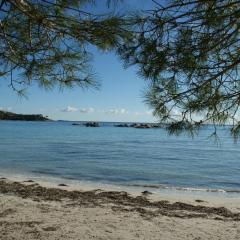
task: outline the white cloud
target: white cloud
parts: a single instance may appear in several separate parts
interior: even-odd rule
[[[111,109],[104,111],[105,112],[103,113],[116,115],[121,114],[126,114],[129,112],[127,110],[123,108],[119,109],[115,108],[116,109]]]
[[[84,108],[80,109],[80,112],[83,113],[91,113],[95,111],[95,109],[91,107],[89,108]]]
[[[110,109],[108,112],[108,113],[116,115],[120,112],[119,111],[118,109]]]
[[[141,110],[141,112],[137,111],[133,113],[135,116],[147,116],[145,115],[149,116],[153,116],[153,110],[147,110],[142,112]]]
[[[12,107],[0,107],[0,110],[5,111],[11,111],[12,109]]]
[[[69,106],[65,107],[67,108],[60,110],[63,112],[76,112],[79,110],[77,108]]]
[[[146,113],[144,114],[148,115],[153,116],[153,111],[151,110],[149,110],[144,112]]]
[[[143,115],[139,112],[135,112],[134,115],[138,116]]]
[[[123,114],[127,114],[128,112],[126,109],[122,108],[121,110],[120,108],[120,113]]]

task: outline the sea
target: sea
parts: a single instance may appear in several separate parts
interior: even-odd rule
[[[36,122],[14,121],[0,121],[0,176],[11,175],[22,175],[43,178],[43,179],[52,178],[82,182],[108,184],[119,186],[127,186],[140,187],[148,189],[174,189],[180,191],[194,191],[217,192],[240,194],[240,142],[234,142],[229,132],[229,127],[218,126],[217,131],[219,137],[218,141],[210,136],[213,131],[213,127],[209,125],[204,126],[194,138],[186,134],[178,136],[169,135],[167,131],[161,128],[147,129],[125,128],[115,127],[115,123],[102,122],[99,127],[86,127],[82,125],[72,125],[73,122],[63,121]]]

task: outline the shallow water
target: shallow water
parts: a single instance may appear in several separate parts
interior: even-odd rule
[[[218,132],[221,138],[221,145],[218,145],[207,137],[212,133],[211,127],[205,127],[200,132],[199,136],[193,139],[185,135],[177,137],[168,135],[163,129],[149,129],[117,128],[112,126],[113,124],[104,123],[101,128],[88,128],[81,126],[72,126],[70,122],[32,122],[0,121],[0,173],[27,174],[37,176],[55,177],[83,181],[88,181],[133,186],[143,186],[155,188],[175,188],[185,190],[199,189],[204,191],[208,189],[214,190],[240,191],[240,143],[234,144],[226,128],[220,127]]]

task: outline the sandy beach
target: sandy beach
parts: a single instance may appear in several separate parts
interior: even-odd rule
[[[236,198],[226,200],[218,198],[218,201],[209,198],[193,199],[177,199],[151,195],[146,192],[138,195],[123,191],[95,190],[75,190],[68,186],[44,186],[34,181],[29,180],[24,182],[18,182],[5,179],[0,179],[0,240],[13,240],[18,239],[25,240],[42,239],[57,240],[104,239],[167,239],[171,240],[180,239],[194,240],[221,239],[235,240],[240,239],[240,199]]]

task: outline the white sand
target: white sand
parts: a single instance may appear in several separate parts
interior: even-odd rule
[[[34,201],[30,199],[23,199],[14,195],[8,194],[0,194],[0,240],[33,240],[37,239],[44,240],[74,240],[97,239],[101,240],[144,239],[149,240],[153,239],[160,240],[208,240],[240,240],[240,222],[229,220],[217,220],[209,218],[189,218],[185,219],[160,215],[152,218],[144,218],[137,212],[112,211],[112,204],[105,204],[101,207],[94,207],[75,205],[71,205],[71,200],[65,200],[61,202]],[[234,198],[226,198],[222,197],[210,198],[204,198],[205,202],[200,205],[217,206],[223,206],[232,209],[237,212],[240,212],[240,200],[238,197]],[[193,199],[186,196],[176,197],[171,196],[168,198],[165,196],[152,196],[155,198],[166,199],[172,201],[179,200],[179,197],[183,201],[197,204]]]

